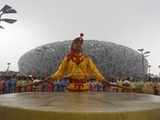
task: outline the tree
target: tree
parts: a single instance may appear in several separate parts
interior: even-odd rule
[[[3,22],[5,22],[11,24],[15,23],[17,20],[15,19],[3,18],[1,17],[5,14],[10,14],[17,13],[17,11],[10,6],[9,5],[5,5],[0,11],[0,23]],[[0,28],[3,29],[4,29],[4,27],[0,25]]]

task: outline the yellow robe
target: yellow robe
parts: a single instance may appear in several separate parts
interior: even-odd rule
[[[104,78],[97,68],[95,64],[93,62],[88,56],[84,55],[81,57],[83,57],[83,61],[79,64],[77,64],[71,60],[68,61],[67,58],[67,56],[64,58],[57,71],[50,77],[54,80],[59,80],[63,78],[64,76],[68,76],[70,78],[68,79],[82,80],[80,79],[85,80],[92,78],[94,78],[98,81],[104,80]]]

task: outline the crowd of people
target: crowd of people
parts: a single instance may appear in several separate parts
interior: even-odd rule
[[[52,81],[44,82],[38,85],[36,85],[32,84],[43,80],[44,80],[44,78],[40,78],[29,76],[0,76],[0,94],[12,93],[25,92],[55,92],[63,92],[67,91],[67,86],[69,82],[67,79],[58,80]],[[110,81],[111,86],[110,86],[103,84],[100,82],[93,79],[92,79],[88,81],[89,87],[89,91],[96,92],[100,91],[117,92],[127,92],[146,93],[151,94],[160,95],[160,82],[156,81],[149,80],[145,81],[130,81],[129,79],[123,80],[118,79],[118,80],[113,79],[111,80]]]

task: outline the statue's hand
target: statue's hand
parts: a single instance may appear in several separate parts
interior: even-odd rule
[[[50,81],[51,79],[51,77],[49,76],[45,78],[44,81]]]
[[[106,85],[110,85],[110,82],[104,79],[102,80],[102,84]]]
[[[36,86],[40,85],[43,81],[43,80],[39,81],[34,81],[33,85]]]

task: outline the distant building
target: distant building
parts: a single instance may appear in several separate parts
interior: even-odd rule
[[[104,76],[114,77],[118,77],[122,78],[130,76],[139,78],[143,76],[143,75],[147,73],[147,67],[148,63],[146,59],[144,59],[144,66],[142,63],[142,56],[136,51],[130,48],[117,44],[111,42],[107,42],[95,40],[85,40],[84,42],[83,49],[85,53],[91,57],[96,64],[99,69]],[[24,54],[20,59],[18,63],[20,72],[26,74],[30,74],[40,76],[45,76],[49,75],[57,70],[57,68],[63,58],[67,53],[70,48],[71,42],[72,41],[61,41],[63,42],[58,42],[47,44],[31,50]]]

